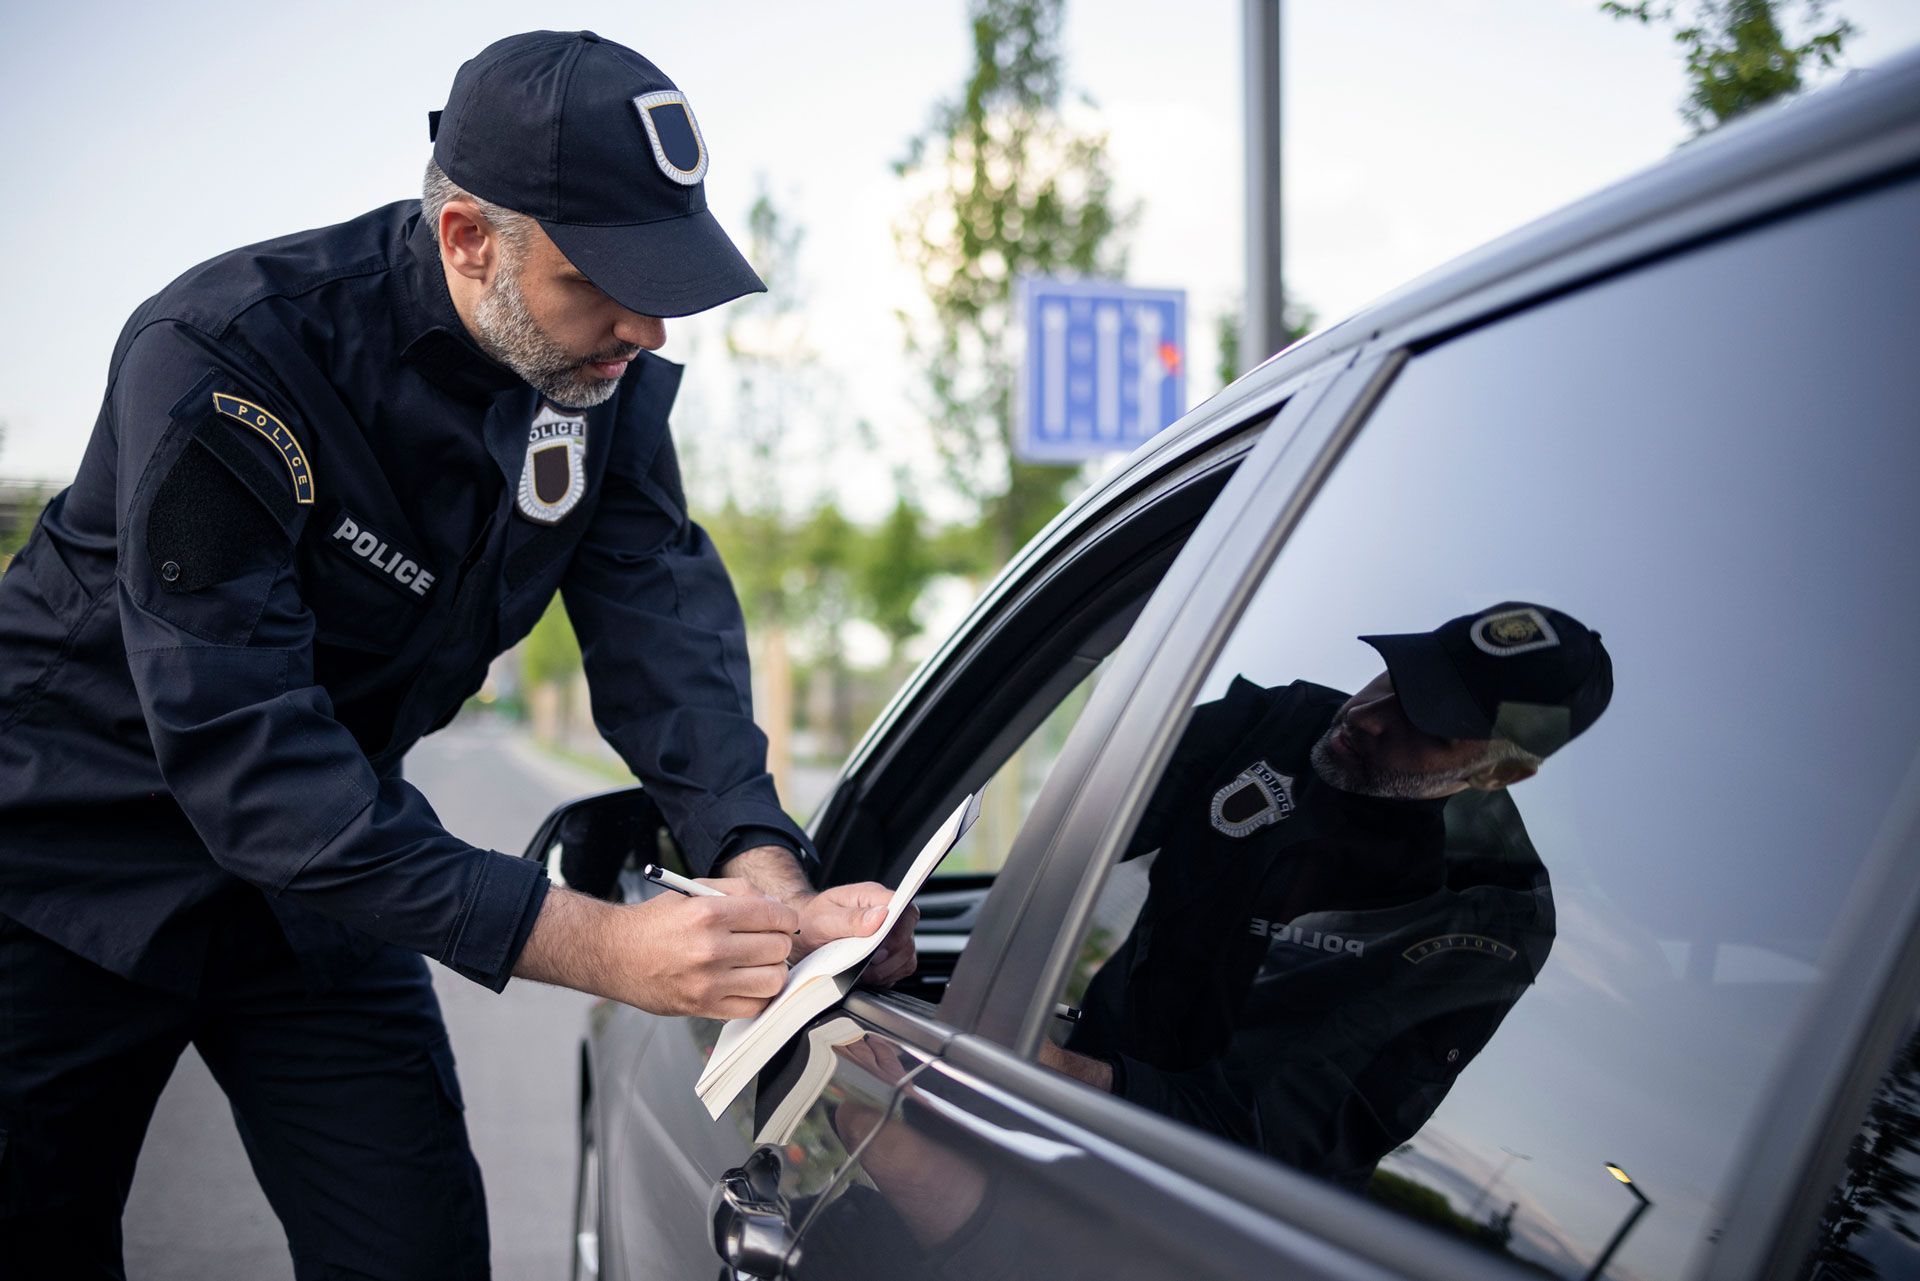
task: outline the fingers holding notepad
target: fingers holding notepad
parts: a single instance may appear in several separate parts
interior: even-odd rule
[[[752,1016],[779,992],[787,976],[786,959],[799,920],[793,910],[775,900],[755,894],[727,894],[692,897],[665,893],[627,910],[633,935],[635,992],[628,1002],[656,1013],[731,1019]]]
[[[801,908],[802,932],[794,950],[802,956],[829,942],[843,938],[871,936],[886,923],[894,890],[878,883],[868,882],[832,887],[812,897]],[[875,951],[862,979],[872,986],[886,986],[911,974],[917,966],[912,933],[920,913],[910,905],[905,907]]]

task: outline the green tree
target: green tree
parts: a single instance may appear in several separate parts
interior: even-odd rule
[[[805,233],[781,215],[763,184],[749,212],[746,254],[769,289],[738,301],[726,312],[725,343],[736,377],[737,402],[723,436],[708,453],[717,459],[726,497],[722,513],[709,524],[728,565],[750,624],[778,640],[794,618],[793,583],[798,549],[792,536],[793,506],[788,487],[797,453],[796,424],[812,400],[811,370],[817,357],[806,336],[798,260]]]
[[[941,568],[932,540],[926,535],[924,513],[903,493],[884,522],[865,539],[857,569],[858,593],[867,615],[888,640],[888,673],[898,665],[901,648],[920,631],[916,610],[927,585]]]
[[[769,739],[769,768],[784,789],[791,771],[791,733],[796,713],[790,633],[806,616],[809,593],[816,577],[799,542],[794,475],[821,451],[807,449],[803,434],[817,396],[818,361],[807,334],[799,258],[805,232],[781,214],[763,181],[748,216],[746,254],[769,289],[735,302],[726,313],[725,342],[736,376],[737,401],[726,430],[702,456],[718,456],[726,498],[722,509],[707,525],[733,577],[747,621],[760,696],[755,715]]]
[[[522,680],[527,687],[566,682],[582,669],[581,653],[576,636],[557,594],[520,647],[520,664]]]
[[[1697,136],[1764,103],[1799,92],[1810,74],[1840,65],[1846,40],[1858,33],[1852,22],[1841,19],[1821,31],[1828,5],[1822,0],[1696,0],[1690,20],[1676,18],[1676,2],[1602,0],[1600,11],[1616,18],[1672,26],[1672,38],[1685,54],[1689,91],[1680,112]],[[1807,35],[1796,42],[1785,33],[1782,17],[1798,7]]]
[[[911,191],[909,208],[895,230],[902,253],[919,270],[932,313],[930,325],[903,315],[909,352],[927,369],[935,442],[951,483],[980,508],[998,565],[1059,510],[1076,468],[1020,463],[1012,453],[1012,402],[1017,369],[1011,300],[1014,283],[1023,274],[1118,276],[1125,270],[1124,235],[1138,211],[1116,199],[1104,133],[1074,120],[1065,101],[1061,50],[1062,0],[972,0],[969,7],[973,62],[959,97],[941,102],[896,169]]]
[[[829,681],[828,729],[836,754],[850,746],[853,737],[851,683],[841,639],[844,627],[856,614],[855,571],[861,557],[862,533],[831,500],[820,503],[797,532],[796,547],[804,571],[796,577],[796,593],[803,604],[813,650]]]

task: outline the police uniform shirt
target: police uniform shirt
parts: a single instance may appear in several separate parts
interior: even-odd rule
[[[0,586],[0,913],[123,976],[185,993],[196,989],[209,933],[243,884],[261,888],[317,983],[385,941],[416,949],[493,988],[503,987],[547,889],[539,865],[454,839],[399,771],[404,753],[482,685],[491,659],[529,632],[558,588],[580,639],[597,727],[648,787],[696,872],[752,844],[781,843],[810,859],[806,839],[778,806],[751,714],[743,619],[714,547],[688,516],[666,421],[680,369],[642,352],[609,402],[584,412],[552,406],[473,345],[451,304],[433,232],[405,201],[339,225],[238,250],[192,270],[134,313],[113,351],[106,396],[75,483],[52,502]]]
[[[1348,1181],[1363,1180],[1380,1157],[1418,1129],[1539,970],[1554,932],[1547,877],[1506,794],[1466,792],[1448,800],[1394,801],[1334,789],[1313,771],[1309,754],[1347,695],[1305,682],[1268,690],[1237,677],[1222,700],[1197,708],[1128,853],[1155,851],[1146,900],[1126,940],[1091,982],[1068,1048],[1110,1061],[1122,1096],[1315,1172]]]

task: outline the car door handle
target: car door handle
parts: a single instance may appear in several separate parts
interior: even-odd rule
[[[757,1149],[743,1166],[727,1170],[715,1185],[709,1204],[715,1250],[731,1269],[744,1276],[769,1279],[781,1276],[794,1241],[785,1199],[779,1192],[779,1158],[771,1149]]]

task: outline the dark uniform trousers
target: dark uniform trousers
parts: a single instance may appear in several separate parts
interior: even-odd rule
[[[489,1275],[487,1219],[480,1173],[469,1149],[454,1061],[422,956],[388,945],[325,990],[312,991],[263,901],[227,915],[234,926],[214,942],[202,991],[189,998],[132,983],[0,917],[0,1215],[0,1276],[21,1280],[124,1277],[120,1221],[147,1121],[183,1049],[193,1044],[225,1092],[254,1171],[288,1235],[295,1271],[301,1281],[353,1278],[483,1278]]]

